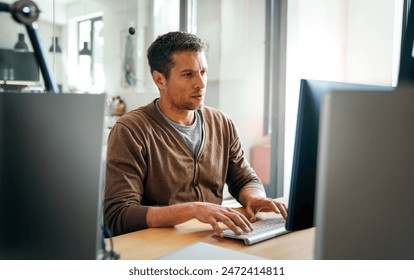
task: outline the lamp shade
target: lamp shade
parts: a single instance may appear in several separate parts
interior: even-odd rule
[[[22,51],[28,51],[28,47],[24,40],[24,34],[22,33],[18,33],[18,40],[14,47],[15,50]]]
[[[53,52],[60,53],[62,52],[61,48],[58,43],[58,37],[52,37],[52,44],[49,49],[49,52]]]
[[[88,42],[84,42],[84,44],[82,50],[80,50],[79,55],[89,55],[93,54],[90,52],[92,51],[88,49]]]

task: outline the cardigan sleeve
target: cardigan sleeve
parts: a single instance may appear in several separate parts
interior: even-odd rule
[[[117,122],[111,131],[108,140],[106,171],[106,181],[104,199],[104,213],[105,225],[116,235],[142,229],[147,227],[146,216],[149,207],[142,205],[144,190],[143,182],[147,167],[144,159],[145,155],[145,149],[141,141],[138,140],[136,134],[132,133],[122,122]]]
[[[259,189],[265,192],[263,185],[255,172],[246,159],[238,133],[236,127],[233,122],[229,119],[229,138],[230,144],[229,155],[229,159],[226,184],[228,185],[230,194],[237,199],[241,190],[246,187],[250,187]]]

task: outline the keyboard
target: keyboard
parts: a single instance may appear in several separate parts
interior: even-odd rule
[[[270,218],[262,220],[252,223],[254,230],[250,232],[239,235],[235,234],[232,230],[228,229],[223,231],[225,237],[230,238],[239,239],[244,241],[245,245],[251,245],[283,234],[288,233],[285,227],[285,220],[281,217],[274,218]]]

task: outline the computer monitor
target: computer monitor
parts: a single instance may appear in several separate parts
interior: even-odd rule
[[[40,73],[38,64],[34,53],[25,51],[25,52],[8,49],[0,49],[0,87],[8,91],[20,91],[22,87],[36,85],[40,79]]]
[[[398,82],[399,84],[408,82],[411,83],[414,81],[414,59],[413,55],[414,33],[414,8],[411,7],[411,3],[409,1],[409,5],[404,9],[408,12],[405,13],[406,19],[405,17],[404,21],[401,44],[400,65]]]
[[[102,157],[105,99],[105,94],[58,94],[0,93],[0,259],[96,259],[100,253],[102,239],[100,232],[101,200],[100,195],[103,183],[102,170]]]
[[[356,260],[414,260],[414,224],[413,220],[414,206],[414,176],[412,165],[414,157],[414,127],[413,122],[414,86],[397,87],[394,94],[379,92],[334,92],[324,99],[321,110],[320,137],[318,156],[315,250],[315,259]]]
[[[314,227],[315,184],[316,178],[319,120],[321,101],[323,97],[333,91],[392,91],[394,87],[347,83],[330,81],[301,79],[300,84],[300,90],[296,129],[296,134],[294,148],[290,192],[288,206],[288,218],[286,222],[286,229],[291,231]]]

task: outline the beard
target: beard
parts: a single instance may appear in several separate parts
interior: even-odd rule
[[[170,97],[170,102],[173,108],[180,111],[182,110],[186,110],[190,111],[199,110],[204,106],[204,100],[205,92],[203,91],[198,91],[194,92],[187,97],[175,98],[174,97],[174,93],[170,92],[169,91],[167,95]],[[203,93],[203,98],[199,98],[193,96],[198,96]]]
[[[189,101],[185,102],[172,102],[173,105],[176,109],[181,110],[188,110],[192,111],[195,110],[199,110],[203,107],[204,103],[204,101],[196,102],[192,102]]]

